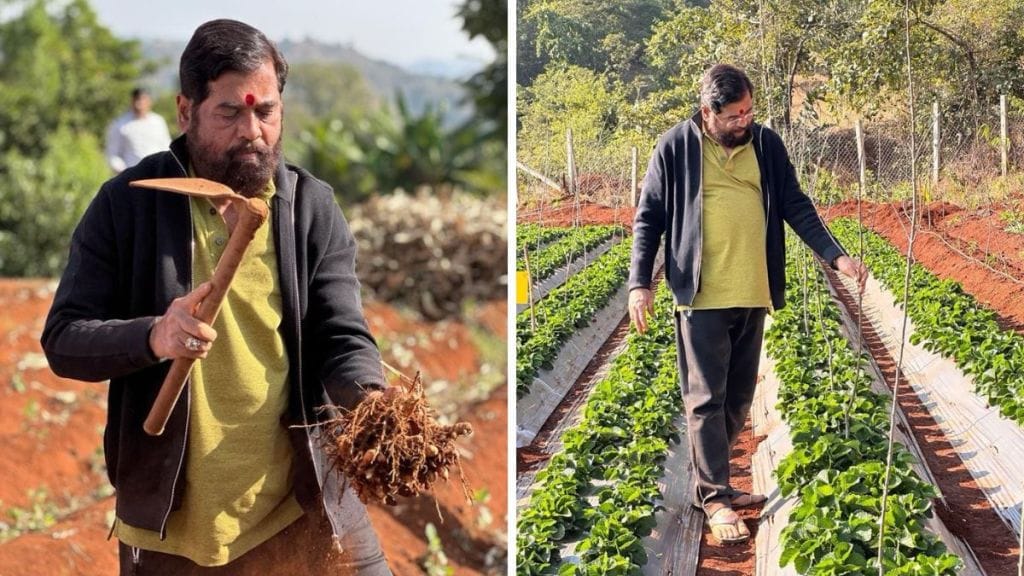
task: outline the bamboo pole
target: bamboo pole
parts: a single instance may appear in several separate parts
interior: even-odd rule
[[[910,0],[905,0],[905,51],[908,76],[908,91],[910,131],[910,164],[912,193],[910,218],[911,224],[908,242],[902,302],[903,316],[900,344],[892,393],[886,462],[883,479],[878,541],[878,576],[884,576],[885,522],[889,492],[889,483],[893,464],[896,420],[896,415],[899,405],[900,379],[902,372],[909,320],[907,311],[910,291],[914,248],[917,229],[918,189],[916,166],[916,143],[914,127],[915,103],[910,37]]]
[[[1001,173],[1004,178],[1007,174],[1008,170],[1008,150],[1009,146],[1007,116],[1007,101],[1005,95],[1000,95],[1000,122],[1001,144]]]
[[[634,145],[631,149],[631,173],[630,206],[635,208],[638,204],[637,173],[638,151]]]
[[[527,248],[524,245],[523,250],[523,254],[524,264],[527,276],[527,284],[528,304],[530,313],[531,325],[531,331],[535,332],[537,328],[536,323],[532,283],[532,275],[530,271],[529,257]]]
[[[940,114],[938,101],[933,103],[933,118],[932,143],[933,153],[932,180],[933,186],[937,184],[939,179],[940,165]]]

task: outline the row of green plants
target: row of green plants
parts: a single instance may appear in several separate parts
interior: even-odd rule
[[[531,251],[542,245],[567,235],[573,229],[566,227],[558,227],[544,226],[534,223],[517,223],[516,228],[516,240],[517,254],[521,255],[522,249],[525,247]]]
[[[620,242],[561,285],[551,291],[532,308],[522,312],[517,316],[516,327],[516,383],[518,398],[528,394],[534,378],[541,369],[550,369],[562,346],[576,331],[590,324],[595,314],[605,306],[627,279],[631,247],[630,242]]]
[[[802,278],[800,287],[787,291],[787,307],[775,312],[765,338],[766,352],[776,361],[775,372],[780,381],[778,410],[790,428],[793,449],[774,470],[783,497],[796,496],[796,504],[781,535],[781,566],[792,564],[798,573],[813,576],[878,574],[878,552],[888,440],[890,397],[871,391],[871,378],[866,374],[867,357],[852,350],[842,332],[839,312],[829,296],[821,269],[813,264],[805,248],[791,246],[787,263],[789,278]],[[925,530],[925,521],[932,516],[932,500],[937,494],[935,487],[921,480],[912,469],[913,456],[899,443],[893,446],[892,468],[888,477],[882,562],[886,574],[954,575],[962,564],[937,537]]]
[[[674,348],[672,296],[663,284],[656,293],[657,312],[645,334],[630,332],[625,350],[613,360],[608,376],[598,383],[585,405],[581,421],[562,435],[563,448],[537,476],[529,504],[520,514],[517,526],[517,574],[527,576],[558,574],[562,576],[637,576],[648,560],[642,541],[656,526],[655,512],[664,509],[655,503],[661,496],[657,482],[663,475],[670,442],[680,443],[680,432],[673,420],[682,410]],[[559,551],[568,541],[574,541],[579,563],[563,562]]]
[[[938,278],[919,264],[914,264],[911,273],[910,295],[907,312],[915,327],[909,341],[930,351],[953,359],[957,366],[972,379],[975,393],[986,400],[990,406],[997,407],[1002,415],[1020,424],[1024,424],[1024,337],[1014,331],[1000,329],[995,312],[984,307],[956,281]],[[871,256],[865,259],[873,275],[893,294],[902,294],[905,280],[905,258],[884,238],[866,229],[864,233],[865,251]],[[859,225],[855,220],[844,218],[835,221],[833,228],[842,242],[857,238]]]
[[[610,226],[587,226],[573,229],[567,234],[560,238],[545,245],[536,251],[529,254],[529,269],[531,282],[535,284],[547,279],[559,269],[566,266],[571,262],[584,256],[585,253],[599,246],[615,235],[622,236],[623,230],[621,226],[608,225]],[[526,270],[526,264],[520,249],[517,265],[517,270]]]

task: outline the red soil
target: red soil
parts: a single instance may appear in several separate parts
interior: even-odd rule
[[[1004,325],[1024,332],[1024,236],[1007,232],[997,210],[991,208],[969,211],[947,203],[933,203],[920,213],[919,222],[922,231],[915,240],[914,258],[936,275],[960,282],[966,291],[999,314]],[[937,503],[937,513],[954,533],[967,538],[989,573],[1010,574],[1019,549],[1001,521],[994,520],[990,502],[984,499],[927,410],[909,388],[904,388],[898,398],[947,500],[947,507]],[[747,575],[753,572],[753,545],[728,547],[715,545],[704,530],[698,574]],[[519,214],[519,221],[569,226],[579,217],[587,224],[618,222],[631,227],[634,210],[584,205],[578,211],[565,207]],[[910,208],[900,204],[865,204],[861,207],[865,224],[905,252],[908,243]],[[749,465],[751,456],[760,440],[752,437],[748,426],[732,453],[733,480],[735,488],[750,490]],[[827,221],[842,216],[858,217],[857,203],[848,201],[822,210]],[[755,537],[760,509],[740,511]],[[886,378],[891,382],[895,373],[891,358],[878,354]],[[848,250],[855,251],[857,246],[847,246]]]
[[[1024,236],[1004,232],[996,214],[986,211],[972,213],[946,204],[930,205],[934,229],[926,229],[915,238],[914,258],[922,265],[938,277],[956,280],[980,302],[1002,316],[1005,325],[1012,326],[1024,332],[1024,277],[1016,276],[1017,283],[1005,275],[1013,271],[985,264],[986,254],[1000,254],[1009,265],[1024,270]],[[899,250],[906,252],[910,227],[910,207],[897,204],[863,204],[862,209],[865,225],[886,238]],[[849,201],[822,210],[828,220],[842,216],[857,217],[857,205]],[[947,231],[954,238],[969,243],[973,242],[977,253],[971,254],[942,240]],[[919,210],[921,225],[927,225],[926,211]],[[847,246],[848,251],[855,251],[857,246]]]
[[[750,539],[740,545],[721,545],[712,538],[710,531],[705,525],[701,540],[701,547],[696,576],[748,576],[754,573],[755,557],[755,544],[763,504],[736,510],[737,514],[745,521],[751,533]],[[751,493],[753,485],[750,468],[753,454],[764,437],[754,437],[749,419],[732,450],[730,457],[731,467],[730,484],[734,489]]]
[[[538,223],[548,226],[570,226],[577,222],[593,225],[600,224],[613,224],[618,223],[631,229],[635,213],[635,208],[611,207],[585,203],[580,205],[578,210],[570,204],[563,206],[517,213],[517,221],[523,223]]]
[[[411,314],[404,314],[380,302],[367,302],[364,307],[370,329],[387,357],[389,351],[396,357],[384,359],[392,366],[401,369],[420,370],[424,376],[425,384],[429,384],[429,380],[438,378],[453,379],[463,378],[474,373],[478,367],[479,359],[477,351],[469,344],[470,337],[468,326],[447,319],[426,327]],[[409,356],[393,349],[394,345],[413,352]]]
[[[0,442],[4,456],[0,461],[0,522],[11,523],[10,508],[31,509],[30,490],[44,489],[47,508],[54,506],[60,519],[54,526],[0,543],[0,575],[15,576],[40,574],[40,561],[46,562],[46,573],[74,575],[115,574],[117,570],[117,542],[106,540],[114,498],[103,494],[108,485],[101,464],[101,435],[105,419],[106,383],[84,383],[56,377],[44,364],[38,340],[54,289],[50,281],[2,279],[0,287],[0,391]],[[428,552],[424,526],[431,521],[437,527],[443,548],[456,575],[500,572],[504,562],[507,502],[506,394],[502,384],[482,402],[445,407],[472,423],[476,434],[462,442],[463,467],[471,488],[488,493],[482,505],[468,506],[456,482],[436,487],[437,504],[429,497],[403,501],[393,508],[370,507],[370,514],[395,574],[422,574],[417,564]],[[375,335],[383,341],[404,342],[402,358],[384,356],[393,366],[421,369],[425,382],[471,382],[483,357],[473,344],[472,331],[479,330],[505,341],[505,301],[485,304],[470,314],[469,327],[452,322],[424,323],[402,315],[380,303],[367,303],[367,316]],[[443,512],[444,523],[436,517],[438,508]]]
[[[559,440],[554,435],[560,428],[564,420],[577,410],[586,400],[596,382],[596,376],[600,370],[613,360],[612,354],[627,337],[630,327],[630,320],[624,309],[623,318],[602,345],[577,379],[569,389],[541,427],[531,444],[517,449],[516,471],[517,477],[541,468],[552,455],[549,445],[552,441]]]
[[[875,359],[890,390],[895,386],[898,372],[900,385],[898,396],[900,407],[910,426],[910,430],[920,447],[943,498],[934,502],[935,511],[952,534],[968,543],[986,574],[1014,574],[1020,550],[1014,535],[1001,520],[935,419],[910,385],[869,321],[861,325],[864,345]],[[834,271],[826,270],[844,306],[854,317],[858,317],[856,297],[848,292],[838,280]]]
[[[0,544],[0,574],[7,576],[35,576],[43,574],[58,576],[111,575],[118,574],[118,550],[116,540],[107,540],[110,518],[113,513],[114,497],[110,496],[93,503],[86,508],[65,518],[46,531],[29,533]],[[40,569],[45,564],[45,570]]]
[[[88,495],[107,483],[101,468],[93,472],[92,463],[103,463],[99,449],[105,416],[105,384],[77,382],[57,377],[47,368],[38,342],[52,294],[44,282],[19,280],[0,283],[0,355],[0,436],[5,456],[2,477],[6,480],[0,484],[0,500],[4,509],[30,507],[29,490],[45,491],[48,500],[62,507],[69,506],[69,497]],[[0,521],[9,521],[8,514],[2,513]],[[66,419],[65,425],[49,421]]]

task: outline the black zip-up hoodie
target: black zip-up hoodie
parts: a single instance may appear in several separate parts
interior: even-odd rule
[[[630,289],[651,287],[653,263],[661,236],[665,234],[666,258],[665,262],[666,280],[677,304],[691,305],[699,288],[702,257],[702,120],[699,112],[692,117],[676,125],[661,137],[649,162],[633,227],[633,247],[628,285]],[[847,253],[825,226],[810,200],[800,189],[795,171],[781,138],[773,131],[758,124],[752,124],[753,145],[760,169],[766,224],[766,249],[770,294],[773,308],[777,310],[785,307],[785,243],[783,221],[787,222],[804,242],[826,262],[833,266],[836,258]]]
[[[102,185],[72,236],[69,262],[63,274],[40,341],[52,369],[59,376],[90,381],[110,380],[104,447],[109,478],[116,490],[116,515],[130,525],[166,534],[167,517],[180,504],[185,482],[185,455],[190,404],[188,387],[183,391],[162,436],[149,436],[141,428],[171,363],[156,359],[148,345],[149,330],[174,299],[185,295],[194,288],[191,275],[193,234],[189,199],[182,194],[128,187],[136,179],[187,176],[184,135],[172,142],[170,151],[154,154]],[[271,223],[276,246],[283,311],[281,330],[289,361],[289,402],[286,425],[302,425],[325,417],[314,409],[327,403],[351,409],[372,389],[385,387],[378,350],[365,321],[355,269],[356,243],[329,187],[302,169],[282,163],[276,171]],[[292,476],[297,499],[307,511],[324,506],[336,535],[344,534],[348,518],[364,513],[360,503],[330,475],[317,441],[318,428],[289,427],[296,456]]]

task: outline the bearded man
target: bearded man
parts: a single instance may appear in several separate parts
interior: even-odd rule
[[[730,486],[730,451],[746,421],[754,393],[766,314],[785,305],[785,245],[783,221],[829,265],[863,284],[868,273],[862,263],[849,257],[828,231],[807,196],[800,189],[797,176],[781,138],[771,130],[754,122],[754,87],[745,73],[732,65],[718,64],[705,71],[701,84],[699,112],[662,135],[649,163],[635,220],[629,284],[629,315],[640,332],[647,330],[647,313],[654,313],[651,288],[654,260],[663,234],[665,239],[665,277],[676,304],[674,313],[681,389],[687,417],[687,433],[693,470],[692,504],[705,514],[714,538],[727,545],[747,540],[751,532],[733,508],[760,504],[766,496],[741,492]]]
[[[275,46],[257,29],[234,20],[215,20],[199,26],[181,56],[177,119],[182,134],[166,152],[151,155],[103,185],[73,234],[69,258],[41,339],[53,372],[65,377],[94,381],[110,380],[104,447],[109,478],[116,490],[116,519],[111,532],[120,540],[121,574],[391,574],[362,504],[330,474],[318,441],[317,407],[330,404],[350,409],[385,387],[378,349],[364,319],[355,269],[356,244],[330,188],[304,170],[282,161],[283,91],[289,67]],[[235,204],[128,186],[132,180],[191,176],[217,181],[248,197],[262,197],[270,207],[269,223],[256,232],[213,326],[193,317],[210,290],[209,281],[237,218]],[[162,435],[149,437],[141,427],[174,358],[199,359]]]

